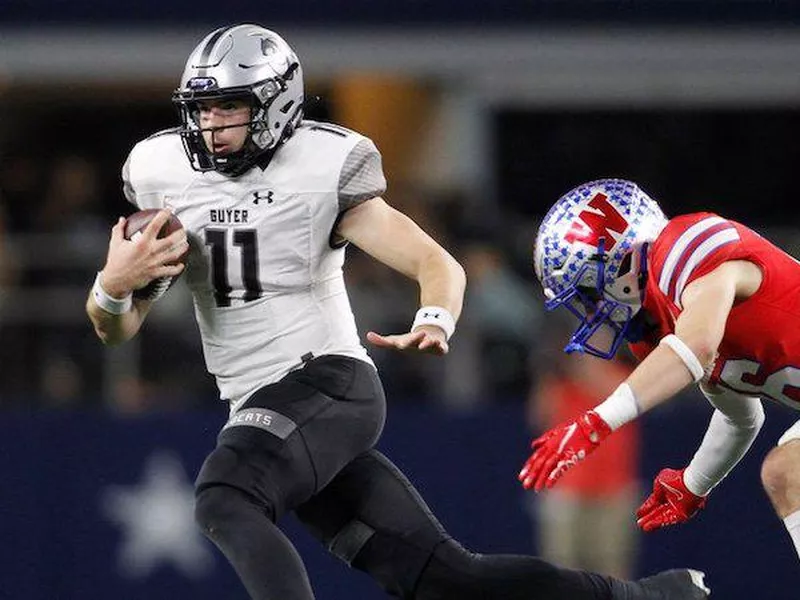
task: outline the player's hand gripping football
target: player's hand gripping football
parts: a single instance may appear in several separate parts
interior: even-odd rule
[[[413,331],[404,334],[382,335],[371,331],[367,333],[367,340],[378,347],[391,348],[402,351],[409,350],[438,355],[448,354],[449,348],[444,330],[434,325],[420,325]]]
[[[531,445],[533,452],[517,476],[525,489],[533,489],[538,492],[544,488],[551,488],[560,477],[595,449],[612,431],[609,425],[595,412],[588,411],[576,419],[553,428],[534,440]]]
[[[637,524],[643,531],[648,532],[664,527],[686,522],[695,514],[706,505],[706,498],[695,495],[686,488],[683,479],[684,469],[678,470],[666,468],[659,472],[654,481],[652,493],[637,511]]]
[[[123,297],[135,290],[144,287],[153,280],[161,277],[176,276],[184,269],[184,264],[169,264],[178,260],[186,251],[188,244],[186,233],[182,229],[162,238],[157,238],[158,233],[170,217],[170,210],[164,209],[155,216],[135,241],[126,240],[124,236],[126,220],[122,216],[112,228],[107,257],[102,276],[103,287],[112,297]]]

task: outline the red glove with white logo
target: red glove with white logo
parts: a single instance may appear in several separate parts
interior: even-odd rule
[[[537,492],[544,488],[551,488],[563,474],[593,451],[603,439],[612,433],[610,426],[594,411],[588,411],[576,419],[553,428],[532,442],[533,452],[523,467],[518,476],[525,489],[533,489]]]
[[[666,468],[659,472],[654,481],[653,492],[637,511],[637,525],[646,532],[653,531],[660,528],[686,522],[695,514],[706,505],[706,497],[697,496],[688,490],[684,484],[683,475],[685,469],[678,470]]]

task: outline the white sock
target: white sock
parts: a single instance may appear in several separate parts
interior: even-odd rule
[[[800,557],[800,510],[798,510],[784,518],[783,521],[789,533],[799,557]]]

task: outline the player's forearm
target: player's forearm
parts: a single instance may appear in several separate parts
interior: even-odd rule
[[[102,309],[90,293],[86,305],[86,311],[89,318],[99,339],[106,345],[116,345],[124,342],[134,337],[140,328],[147,311],[146,302],[134,301],[131,309],[120,315],[112,314]]]
[[[701,386],[701,390],[715,409],[705,435],[698,449],[684,473],[684,483],[691,492],[700,496],[706,496],[730,472],[747,452],[761,429],[765,419],[764,411],[760,399],[741,395],[721,388],[713,393]]]
[[[715,409],[706,433],[698,449],[684,473],[684,483],[691,492],[699,496],[706,496],[733,469],[748,451],[756,437],[763,423],[763,412],[760,413],[761,418],[752,422],[749,426],[742,426],[732,421],[719,411]]]
[[[437,246],[432,249],[421,262],[417,276],[417,280],[420,288],[420,306],[437,306],[447,309],[452,315],[454,319],[458,320],[463,304],[463,300],[466,283],[466,277],[463,267],[443,248]]]
[[[664,344],[660,344],[642,361],[626,380],[603,402],[593,410],[614,430],[635,419],[642,414],[665,402],[695,380],[683,362],[673,350]]]

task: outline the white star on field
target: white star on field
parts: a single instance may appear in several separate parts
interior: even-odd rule
[[[200,578],[213,566],[213,557],[207,544],[195,524],[193,515],[194,507],[193,489],[179,458],[175,453],[161,451],[154,453],[149,457],[140,483],[135,486],[111,486],[104,491],[101,499],[103,510],[108,518],[122,527],[124,531],[124,539],[119,550],[118,561],[121,573],[127,577],[143,578],[149,575],[159,563],[170,563],[188,577]]]

